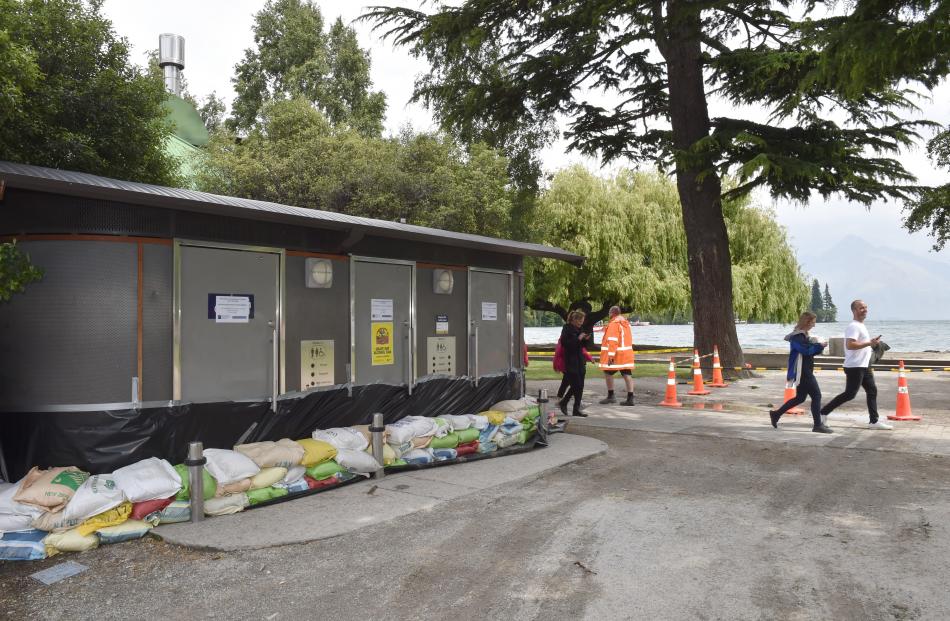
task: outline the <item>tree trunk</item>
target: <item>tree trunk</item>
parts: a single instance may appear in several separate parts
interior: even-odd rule
[[[662,48],[667,64],[670,99],[670,118],[676,157],[676,175],[686,237],[694,328],[694,346],[702,354],[712,353],[714,344],[718,346],[724,373],[734,375],[733,367],[744,367],[744,360],[735,329],[729,239],[722,211],[720,180],[709,158],[684,157],[696,142],[708,136],[711,129],[703,78],[703,67],[699,37],[701,30],[700,17],[694,3],[681,0],[668,3],[668,38]]]

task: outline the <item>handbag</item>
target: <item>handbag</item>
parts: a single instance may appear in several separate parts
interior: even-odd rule
[[[560,338],[556,345],[552,362],[553,369],[557,372],[564,373],[566,365],[564,350]]]
[[[884,356],[886,351],[890,350],[890,346],[883,341],[879,341],[877,345],[872,347],[871,365],[878,363]]]

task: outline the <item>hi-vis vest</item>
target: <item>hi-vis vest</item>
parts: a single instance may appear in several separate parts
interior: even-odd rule
[[[633,369],[635,365],[633,348],[631,327],[626,318],[621,315],[617,315],[609,323],[604,331],[601,346],[599,367],[604,370],[616,370]],[[609,358],[613,358],[613,364],[608,363]]]

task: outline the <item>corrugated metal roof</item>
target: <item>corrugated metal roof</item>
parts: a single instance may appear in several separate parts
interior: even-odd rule
[[[584,257],[555,247],[468,234],[279,204],[271,202],[217,195],[198,191],[124,181],[83,173],[0,161],[0,176],[7,186],[46,192],[227,216],[284,223],[311,227],[353,231],[377,236],[411,241],[435,243],[508,254],[556,259],[579,265],[584,261]]]

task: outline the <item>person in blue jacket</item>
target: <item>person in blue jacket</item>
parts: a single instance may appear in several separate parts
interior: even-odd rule
[[[796,387],[796,394],[778,409],[769,411],[772,426],[777,428],[780,417],[791,408],[804,402],[807,396],[811,399],[811,411],[813,418],[813,432],[822,433],[832,433],[831,429],[823,424],[821,414],[821,394],[817,380],[814,375],[814,356],[822,352],[825,345],[816,338],[809,336],[808,332],[816,325],[816,314],[810,311],[805,311],[801,315],[793,331],[783,338],[790,343],[790,351],[787,376],[787,381],[793,382]]]

